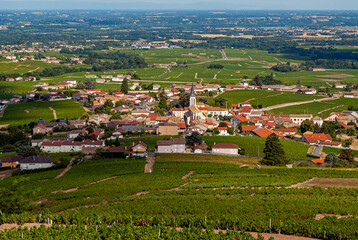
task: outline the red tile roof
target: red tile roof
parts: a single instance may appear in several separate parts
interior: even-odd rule
[[[243,132],[249,132],[253,131],[259,127],[255,125],[242,125],[241,128]]]
[[[292,132],[297,133],[298,130],[295,128],[282,128],[280,129],[275,129],[276,132],[285,133],[291,133]]]
[[[180,123],[176,123],[180,129],[186,129],[186,125],[185,122],[178,122]]]
[[[353,125],[348,125],[340,121],[338,122],[343,128],[347,129],[354,128],[356,127]]]
[[[316,143],[323,142],[328,140],[332,140],[331,136],[328,134],[316,133],[312,133],[314,134],[303,134],[304,138],[308,141],[306,142],[312,143]]]
[[[325,158],[319,158],[317,159],[311,160],[313,163],[318,164],[323,164],[325,160]]]
[[[218,130],[227,130],[227,127],[218,127]]]
[[[238,145],[230,143],[218,143],[214,145],[213,144],[212,148],[228,148],[230,149],[235,148],[233,149],[238,149]]]
[[[259,129],[258,129],[254,131],[253,132],[260,137],[267,137],[271,135],[272,134],[274,134],[280,137],[282,137],[284,136],[280,133],[270,129],[265,128],[261,128]]]
[[[242,122],[248,122],[248,120],[244,117],[240,115],[239,116],[235,116],[235,118]]]

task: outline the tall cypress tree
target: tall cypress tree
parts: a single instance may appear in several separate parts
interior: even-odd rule
[[[271,134],[271,135],[267,137],[265,145],[264,151],[265,156],[263,160],[261,160],[261,164],[275,166],[284,165],[290,162],[286,155],[284,151],[283,146],[280,142],[278,137],[274,134]]]
[[[121,92],[125,93],[123,94],[128,94],[129,89],[128,82],[127,78],[125,78],[122,83],[121,88]]]

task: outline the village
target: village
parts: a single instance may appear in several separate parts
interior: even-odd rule
[[[233,104],[227,108],[211,106],[197,101],[197,95],[210,92],[222,92],[240,89],[258,89],[254,86],[248,85],[247,81],[241,81],[239,85],[228,85],[224,88],[216,84],[200,84],[174,85],[169,88],[162,88],[153,84],[153,92],[135,91],[136,83],[129,87],[132,91],[126,94],[120,91],[114,92],[107,92],[95,89],[84,89],[79,91],[71,96],[65,95],[60,89],[68,90],[77,86],[77,81],[69,79],[57,84],[58,89],[42,94],[36,94],[37,90],[27,93],[25,99],[15,96],[4,104],[9,104],[21,101],[35,101],[35,94],[37,101],[58,101],[72,99],[81,104],[85,105],[86,112],[80,119],[58,119],[52,122],[46,122],[40,118],[32,130],[31,147],[35,147],[44,153],[75,153],[79,152],[87,156],[95,155],[102,151],[111,152],[120,156],[147,157],[157,153],[207,154],[237,156],[245,153],[237,144],[216,142],[210,147],[202,140],[193,144],[188,144],[188,138],[202,136],[237,136],[266,138],[273,134],[280,138],[288,139],[310,145],[307,155],[313,158],[311,164],[316,165],[322,165],[327,154],[323,151],[323,147],[331,147],[339,149],[348,149],[354,140],[343,141],[335,141],[336,136],[332,137],[327,129],[320,131],[325,123],[332,123],[342,131],[353,137],[358,119],[358,114],[354,111],[332,112],[324,118],[310,114],[266,114],[263,109],[254,108],[248,101]],[[18,167],[25,169],[49,168],[53,166],[53,158],[40,156],[24,157],[18,156],[3,157],[1,161],[2,167]],[[146,143],[141,141],[134,141],[139,136],[166,136],[167,139],[157,140],[155,152],[149,151]],[[172,107],[168,112],[160,108],[168,107],[169,103],[180,99],[180,94],[189,94],[188,106],[182,108]],[[163,107],[156,97],[154,91],[168,99]],[[130,146],[121,146],[120,141],[124,139],[134,138]],[[52,137],[53,133],[64,135],[66,137]],[[127,76],[116,76],[122,80],[128,81]],[[303,90],[299,86],[296,91]]]

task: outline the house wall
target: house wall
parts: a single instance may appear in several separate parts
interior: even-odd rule
[[[238,149],[221,148],[213,148],[212,151],[213,154],[225,154],[234,155],[238,155]]]
[[[20,165],[20,169],[23,170],[42,169],[40,168],[49,168],[53,166],[53,163],[21,163]]]
[[[157,146],[157,152],[160,153],[185,153],[185,144],[174,144],[170,146]]]

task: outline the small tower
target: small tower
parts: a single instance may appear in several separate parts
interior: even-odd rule
[[[192,81],[192,86],[190,95],[189,100],[189,106],[196,106],[196,97],[194,87],[194,85]]]

